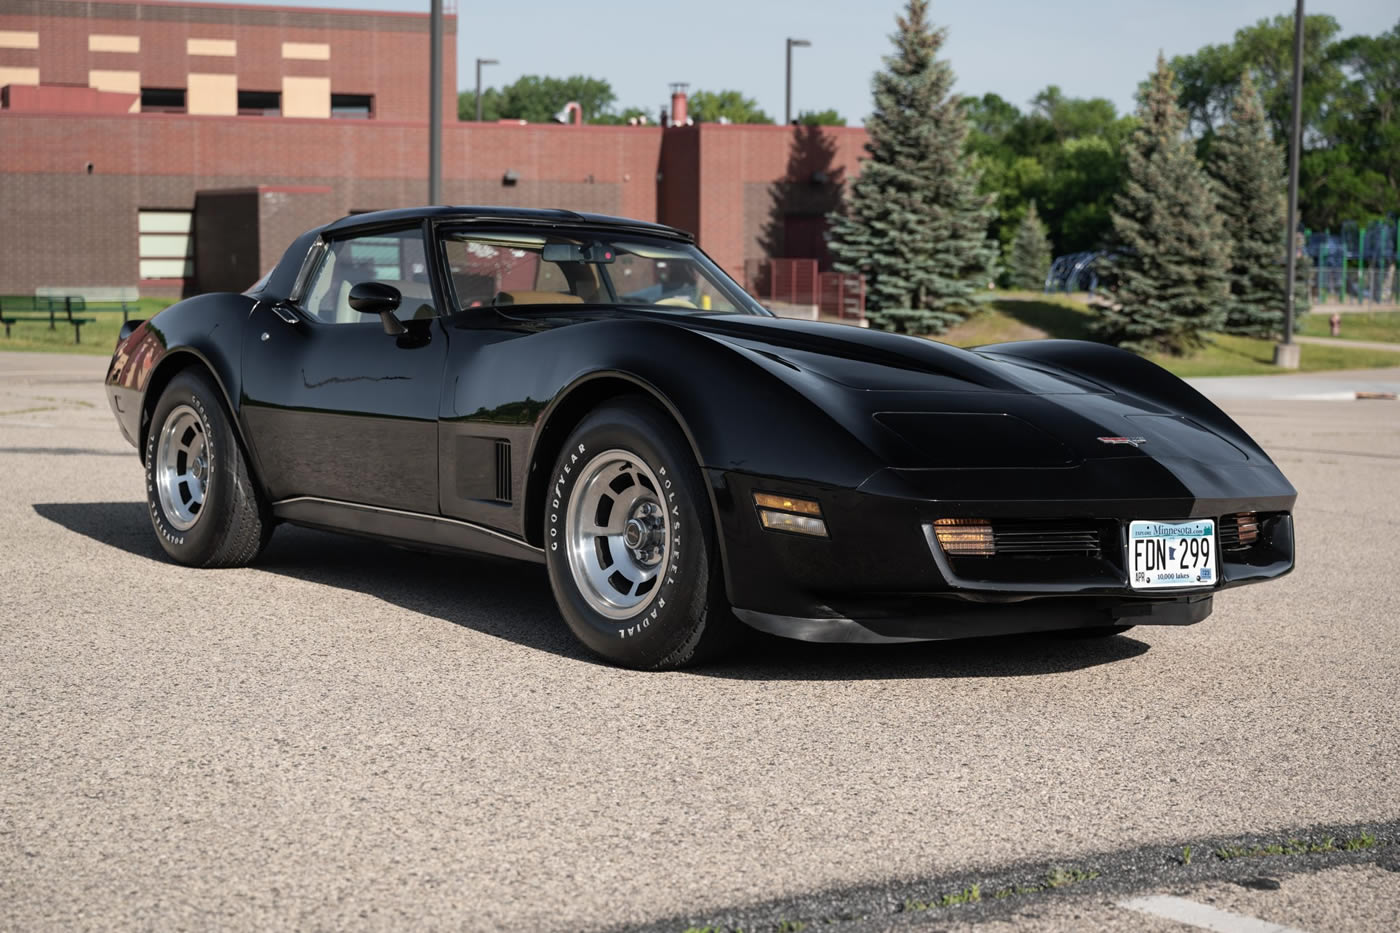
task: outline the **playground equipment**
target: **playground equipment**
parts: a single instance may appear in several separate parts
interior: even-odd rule
[[[1337,234],[1328,229],[1322,232],[1304,231],[1305,249],[1313,264],[1310,286],[1315,302],[1323,303],[1394,303],[1400,300],[1397,290],[1397,242],[1400,238],[1400,218],[1392,216],[1363,225],[1356,222],[1345,222]]]
[[[1101,260],[1109,259],[1112,255],[1103,251],[1089,251],[1064,255],[1054,259],[1046,278],[1044,290],[1048,293],[1057,291],[1066,292],[1086,291],[1093,295],[1098,285],[1097,263]]]

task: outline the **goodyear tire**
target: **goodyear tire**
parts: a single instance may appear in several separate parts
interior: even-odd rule
[[[144,452],[148,509],[157,538],[168,555],[179,563],[201,567],[228,567],[245,565],[255,559],[269,540],[273,525],[269,511],[251,478],[246,461],[218,391],[206,374],[194,368],[181,371],[171,380],[154,407]]]
[[[668,417],[646,400],[626,399],[609,403],[593,412],[574,429],[555,464],[544,512],[544,540],[550,581],[564,619],[579,640],[596,653],[618,665],[642,669],[677,668],[713,659],[732,644],[739,628],[727,605],[713,523],[702,477],[684,437]]]

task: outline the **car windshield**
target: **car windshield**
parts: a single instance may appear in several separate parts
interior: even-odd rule
[[[461,232],[448,233],[443,243],[458,308],[548,306],[554,312],[572,305],[650,308],[675,313],[738,313],[767,315],[766,311],[698,249],[688,244],[642,237],[524,232]]]

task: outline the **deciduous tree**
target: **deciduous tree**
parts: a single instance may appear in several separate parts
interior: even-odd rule
[[[715,92],[698,90],[690,96],[688,103],[689,115],[697,122],[725,122],[740,124],[771,124],[775,122],[758,105],[756,101],[735,90],[723,90]]]
[[[482,92],[483,120],[518,119],[540,123],[549,122],[571,100],[580,104],[586,123],[611,112],[616,96],[606,80],[579,75],[562,78],[533,75],[525,75],[501,89],[489,88]],[[458,105],[459,119],[470,120],[475,118],[475,91],[466,91],[459,94]]]
[[[797,124],[805,126],[846,126],[846,120],[833,108],[820,111],[802,111],[795,120]]]

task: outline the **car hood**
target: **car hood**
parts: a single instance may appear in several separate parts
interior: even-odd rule
[[[1154,399],[1100,383],[1045,362],[842,325],[749,316],[725,315],[684,317],[683,324],[750,356],[819,404],[892,465],[937,469],[990,468],[1065,468],[1091,461],[1144,460],[1188,462],[1222,468],[1268,458],[1245,438],[1224,436],[1212,427]]]
[[[743,315],[694,315],[670,320],[741,349],[762,355],[780,364],[854,389],[905,391],[989,391],[1043,395],[1109,393],[1109,389],[1085,379],[1021,360],[959,348],[934,341],[843,325]]]

